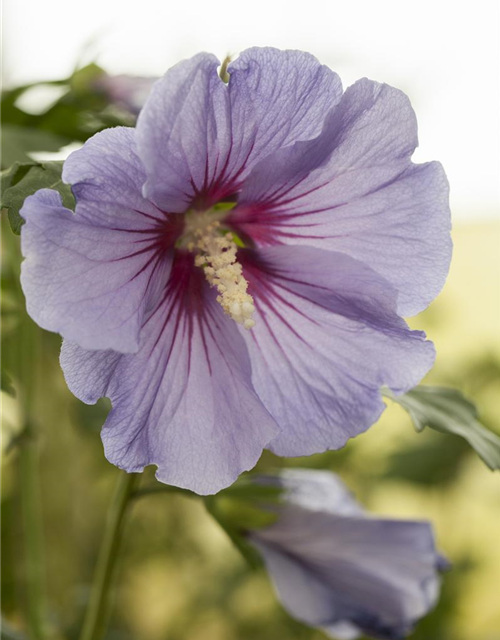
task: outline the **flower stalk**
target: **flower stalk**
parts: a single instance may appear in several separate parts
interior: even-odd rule
[[[25,579],[27,599],[27,622],[33,640],[45,640],[49,637],[47,626],[47,608],[46,604],[42,522],[40,503],[39,478],[38,448],[35,436],[28,432],[19,451],[20,483],[22,498]]]
[[[139,474],[121,472],[108,514],[106,527],[95,571],[89,602],[79,640],[100,640],[104,635],[109,617],[111,598],[110,592],[116,567],[123,534],[124,519],[134,490],[140,478]]]

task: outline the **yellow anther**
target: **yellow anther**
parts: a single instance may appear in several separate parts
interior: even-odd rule
[[[248,283],[243,274],[241,265],[237,260],[237,247],[230,232],[220,236],[220,223],[210,218],[210,212],[191,214],[186,223],[186,233],[188,241],[185,245],[190,252],[198,252],[194,259],[195,265],[203,268],[207,281],[218,290],[217,302],[222,306],[225,313],[246,329],[250,329],[256,324],[252,317],[255,310],[253,298],[247,291]]]

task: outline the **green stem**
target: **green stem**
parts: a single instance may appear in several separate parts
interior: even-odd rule
[[[38,436],[37,385],[37,378],[40,354],[40,331],[23,312],[19,324],[19,336],[17,370],[20,386],[20,406],[22,411],[24,427],[19,440],[19,462],[21,507],[24,555],[24,582],[26,590],[27,626],[31,637],[35,640],[46,640],[53,637],[49,627],[49,613],[46,595],[44,545],[42,510],[42,500],[40,486],[41,477],[39,464],[40,440]]]
[[[22,497],[23,534],[24,542],[25,564],[25,576],[27,592],[27,622],[30,633],[34,640],[44,640],[48,637],[47,620],[47,605],[45,597],[45,581],[43,557],[43,543],[41,505],[39,486],[38,450],[34,435],[26,435],[19,454],[20,472],[20,485]]]
[[[111,600],[110,591],[118,558],[123,531],[123,522],[132,494],[141,475],[121,472],[113,500],[108,515],[106,528],[102,542],[96,567],[88,606],[85,617],[80,640],[101,640],[105,632],[108,620]]]

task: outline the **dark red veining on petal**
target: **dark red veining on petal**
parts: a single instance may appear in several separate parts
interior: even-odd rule
[[[226,329],[222,310],[215,301],[216,292],[207,282],[203,270],[195,266],[193,254],[183,249],[175,249],[170,275],[156,308],[145,323],[143,329],[150,323],[154,324],[156,337],[151,347],[151,354],[155,348],[162,348],[160,343],[166,331],[170,333],[168,350],[165,361],[168,365],[176,341],[180,340],[187,358],[188,372],[190,371],[195,332],[198,346],[201,344],[210,375],[217,375],[217,370],[214,370],[210,355],[215,349],[230,370],[234,365],[227,350],[227,344],[221,337]],[[230,329],[236,331],[236,326],[229,322]]]
[[[250,238],[250,245],[269,246],[282,244],[284,238],[316,239],[326,237],[321,234],[305,233],[301,229],[313,229],[321,223],[308,222],[293,222],[294,218],[321,212],[320,209],[297,213],[285,212],[266,202],[239,205],[231,212],[226,220],[227,224],[235,230],[237,234],[243,238]],[[297,234],[290,230],[291,228],[298,229]],[[329,207],[322,210],[329,210],[335,207]],[[286,224],[286,229],[281,226]]]
[[[126,233],[141,234],[145,236],[139,240],[134,240],[129,244],[133,245],[145,243],[142,247],[132,251],[112,261],[123,261],[141,255],[147,255],[147,259],[140,269],[134,276],[135,278],[148,268],[152,263],[156,263],[150,277],[150,281],[157,266],[174,247],[176,242],[181,235],[184,228],[183,215],[171,214],[161,220],[154,225],[146,229],[130,229],[126,228],[122,229],[113,229],[116,231],[121,231]]]
[[[156,296],[149,298],[151,290],[155,290],[158,284],[161,290],[162,284],[154,281],[161,276],[161,269],[172,254],[176,242],[184,230],[184,214],[166,214],[160,219],[138,211],[137,212],[155,220],[155,224],[145,228],[109,228],[115,231],[127,234],[140,235],[141,239],[133,239],[125,245],[130,248],[126,254],[112,260],[112,262],[125,261],[143,255],[145,260],[140,265],[128,282],[135,280],[143,273],[149,271],[144,295],[148,300],[146,308],[153,312],[157,307],[155,300]]]
[[[199,211],[204,211],[209,209],[220,201],[230,201],[236,199],[237,194],[242,186],[236,182],[225,182],[216,180],[211,186],[205,186],[200,189],[197,188],[193,181],[191,183],[194,195],[190,208]]]
[[[175,251],[170,275],[156,309],[145,324],[151,322],[158,314],[162,314],[161,321],[161,326],[152,350],[157,346],[167,326],[173,329],[173,335],[167,358],[167,362],[170,357],[175,341],[180,338],[186,339],[189,345],[188,362],[188,371],[191,365],[191,345],[195,322],[199,328],[206,359],[211,373],[211,367],[207,344],[206,333],[210,333],[214,339],[210,325],[214,321],[204,301],[207,293],[208,284],[202,270],[194,265],[194,259],[193,254],[179,249]]]
[[[266,319],[267,310],[275,315],[298,339],[307,344],[303,338],[290,323],[277,307],[277,302],[314,323],[315,321],[304,313],[300,308],[293,304],[286,294],[287,290],[281,283],[282,276],[273,265],[263,260],[257,251],[242,248],[238,253],[238,259],[242,265],[244,275],[249,284],[249,293],[253,296],[255,306],[258,312],[258,321],[264,321],[275,342],[279,344]]]
[[[174,256],[170,278],[165,288],[162,303],[170,298],[173,300],[182,300],[182,306],[187,314],[193,316],[199,316],[203,315],[203,302],[205,286],[207,286],[203,270],[195,266],[193,254],[183,250],[176,250]]]
[[[321,208],[298,211],[291,211],[289,207],[306,197],[326,186],[328,182],[319,184],[312,188],[287,199],[284,197],[302,183],[309,176],[306,174],[293,183],[280,186],[262,201],[254,202],[245,202],[237,206],[228,217],[227,222],[239,234],[251,238],[253,243],[261,246],[282,244],[282,238],[322,238],[320,234],[307,234],[302,231],[295,233],[289,228],[303,229],[312,228],[320,224],[312,222],[293,222],[294,218],[303,218],[309,215],[316,214],[342,206],[342,204]],[[285,225],[287,230],[281,227]]]
[[[408,326],[397,316],[394,297],[394,309],[388,313],[386,309],[381,308],[379,300],[364,293],[357,295],[355,291],[348,292],[341,290],[337,291],[329,287],[301,277],[300,271],[295,275],[291,270],[281,269],[276,265],[264,260],[258,251],[243,248],[238,254],[245,276],[249,282],[249,291],[254,298],[255,306],[259,308],[258,303],[259,297],[290,329],[297,335],[295,330],[277,310],[273,300],[277,301],[305,318],[310,322],[319,326],[318,322],[311,317],[300,308],[300,300],[304,300],[308,306],[312,304],[331,313],[383,332],[398,336],[407,336]],[[290,301],[295,300],[295,304]]]
[[[342,235],[323,234],[318,230],[326,226],[323,221],[308,218],[308,217],[327,212],[331,212],[352,203],[354,199],[330,205],[318,206],[312,202],[308,205],[307,197],[332,184],[332,180],[328,180],[306,190],[287,198],[285,197],[304,181],[310,174],[306,174],[291,184],[287,183],[280,186],[260,201],[250,202],[243,202],[231,211],[226,221],[240,236],[250,238],[255,245],[266,246],[282,244],[285,238],[310,239],[319,240],[342,237]],[[406,166],[402,171],[356,197],[355,200],[372,196],[398,181],[407,171]],[[306,234],[301,229],[312,229],[312,233]],[[297,228],[297,232],[292,231]],[[314,232],[315,227],[318,231]]]
[[[205,171],[203,184],[199,188],[191,178],[191,186],[194,195],[191,205],[192,208],[200,211],[207,210],[219,202],[224,201],[235,201],[242,187],[242,176],[246,168],[250,157],[254,149],[254,142],[251,144],[246,156],[236,169],[232,168],[232,173],[228,173],[234,147],[232,139],[230,146],[223,165],[218,172],[219,155],[217,155],[212,177],[209,181],[208,155],[205,161]]]
[[[145,237],[132,241],[135,243],[147,243],[149,247],[156,246],[160,246],[166,249],[172,248],[178,239],[182,234],[184,227],[184,214],[174,214],[161,211],[162,217],[156,217],[139,210],[133,209],[138,215],[144,216],[154,222],[148,226],[141,226],[145,223],[139,219],[137,228],[119,227],[107,227],[108,229],[119,232],[137,234]]]

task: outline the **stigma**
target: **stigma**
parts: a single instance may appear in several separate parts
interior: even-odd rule
[[[230,232],[225,233],[221,230],[219,221],[205,218],[201,215],[197,220],[197,224],[191,224],[189,231],[190,240],[187,244],[187,249],[195,254],[195,265],[203,269],[206,279],[218,292],[217,301],[222,307],[225,313],[246,329],[250,329],[256,324],[253,315],[255,309],[253,297],[247,292],[248,282],[244,277],[242,267],[237,258],[237,252],[238,248]]]

